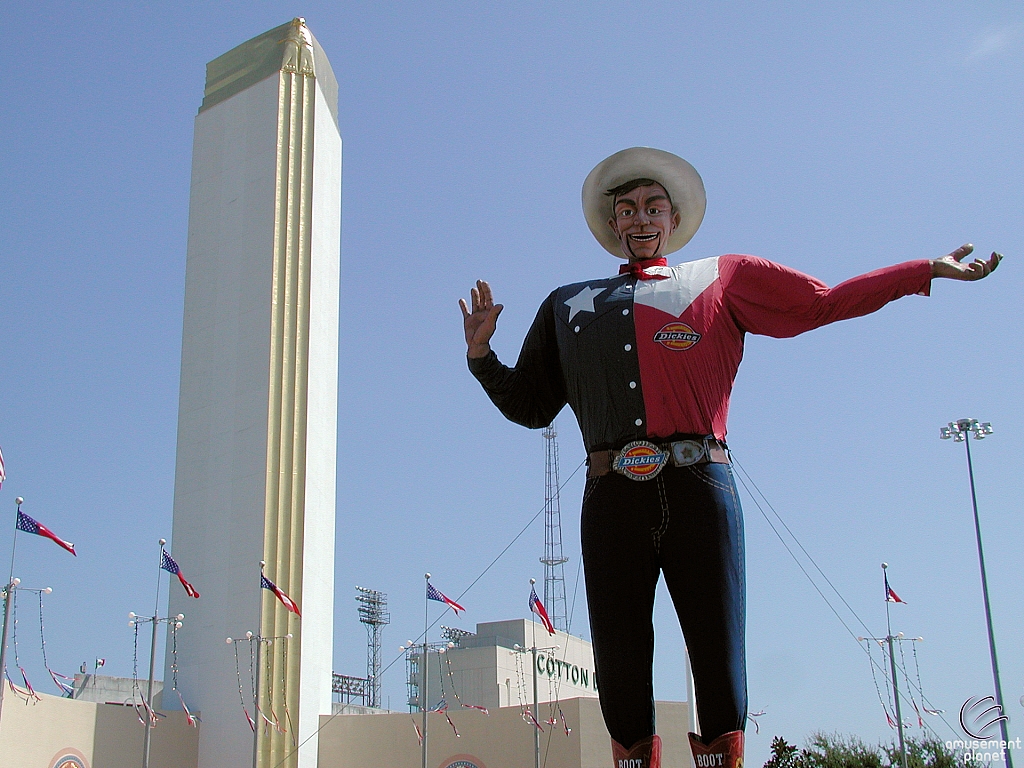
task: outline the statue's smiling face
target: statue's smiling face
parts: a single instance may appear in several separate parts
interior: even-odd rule
[[[623,254],[630,262],[660,257],[669,237],[680,223],[680,214],[675,212],[667,192],[661,184],[654,184],[642,186],[616,196],[614,202],[613,217],[607,222],[621,243]]]

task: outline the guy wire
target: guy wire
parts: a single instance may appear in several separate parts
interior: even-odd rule
[[[730,451],[732,463],[738,467],[742,473],[736,475],[744,489],[779,540],[812,586],[836,617],[850,636],[856,640],[857,637],[808,572],[762,507],[756,496],[752,493],[743,477],[744,475],[790,536],[814,567],[868,634],[870,630],[865,623],[837,589],[782,518],[737,459],[734,452]],[[938,715],[943,723],[957,736],[957,732],[942,715]],[[861,648],[867,653],[871,666],[878,666],[866,648]],[[939,734],[926,723],[925,728],[933,733],[938,740]],[[913,686],[904,667],[903,674],[909,686]],[[880,670],[887,680],[887,672]],[[918,691],[924,701],[923,692]]]

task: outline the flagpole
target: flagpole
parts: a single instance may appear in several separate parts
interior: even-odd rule
[[[263,591],[263,579],[266,562],[262,559],[259,563],[261,577],[260,581],[257,631],[255,637],[257,643],[255,665],[256,663],[255,676],[254,703],[255,710],[254,715],[260,715],[259,703],[262,673],[261,665],[262,661],[262,605],[264,596]],[[258,768],[258,737],[260,724],[258,718],[254,717],[253,758],[252,764],[254,768]]]
[[[896,665],[894,656],[893,643],[894,638],[891,631],[890,614],[890,588],[888,584],[886,571],[888,567],[887,563],[882,562],[881,566],[883,570],[887,626],[887,640],[889,651],[891,672],[894,696],[895,709],[902,764],[903,768],[908,768],[907,757],[904,739],[903,725],[900,706]]]
[[[428,708],[428,652],[427,639],[429,628],[428,620],[429,599],[425,588],[425,601],[423,647],[422,678],[423,682],[420,698],[420,704],[422,715],[422,768],[428,768],[428,720],[427,716]],[[424,576],[428,588],[431,575],[428,571]]]
[[[5,596],[5,604],[2,628],[0,635],[0,717],[2,717],[2,709],[4,692],[6,688],[6,657],[9,626],[13,600],[13,594],[20,582],[13,577],[14,572],[18,527],[17,529],[17,515],[12,547],[11,567],[8,581],[4,588]],[[25,500],[18,496],[15,500],[19,514],[21,505]]]
[[[12,554],[9,578],[8,583],[13,579],[15,564],[16,549],[18,529],[17,524],[18,517],[20,514],[20,507],[24,500],[22,497],[17,497],[15,500],[17,507],[16,522],[12,546]]]
[[[533,717],[535,722],[534,735],[535,768],[540,768],[540,749],[539,730],[536,726],[539,721],[538,696],[537,660],[536,629],[536,623],[531,617],[532,637],[532,655],[533,701]],[[531,590],[533,591],[536,579],[530,577]]]
[[[154,677],[155,671],[155,657],[159,611],[159,603],[161,572],[161,568],[163,561],[163,556],[166,539],[159,539],[160,555],[158,562],[156,597],[152,621],[151,649],[147,690],[147,708],[152,709]],[[152,721],[152,716],[147,709],[147,720],[144,742],[143,768],[149,768],[152,728],[156,725]]]
[[[11,578],[8,584],[5,588],[5,605],[2,632],[2,645],[0,645],[0,716],[2,716],[2,708],[4,691],[6,687],[6,681],[4,677],[6,673],[6,654],[9,626],[13,600],[13,594],[20,582],[18,578]]]

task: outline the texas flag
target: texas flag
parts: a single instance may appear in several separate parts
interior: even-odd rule
[[[886,575],[885,580],[885,588],[886,594],[885,598],[887,602],[900,603],[906,604],[892,589],[889,585]]]
[[[162,551],[161,568],[177,576],[184,589],[189,596],[195,598],[200,598],[200,593],[183,576],[179,566],[176,562],[166,551]]]
[[[538,616],[544,626],[551,635],[555,635],[555,629],[551,621],[543,604],[539,598],[534,588],[531,585],[531,592],[529,600],[529,606],[532,612]]]
[[[272,591],[286,608],[288,611],[292,612],[301,618],[301,614],[297,605],[286,593],[270,580],[265,575],[261,574],[261,587]]]
[[[446,596],[428,582],[427,585],[427,599],[441,602],[449,606],[457,615],[460,611],[465,610],[461,605]]]
[[[77,556],[75,551],[74,544],[63,540],[58,537],[48,528],[21,511],[19,506],[17,517],[16,529],[21,531],[49,538],[60,546],[68,551],[73,555]]]

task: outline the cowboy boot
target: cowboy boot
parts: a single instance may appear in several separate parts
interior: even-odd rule
[[[705,745],[700,738],[693,733],[689,733],[689,738],[693,759],[692,768],[743,768],[744,736],[743,731],[734,731],[722,735],[712,741],[710,745]]]
[[[615,768],[661,768],[661,741],[659,736],[653,735],[637,742],[628,750],[612,739],[612,749]]]

